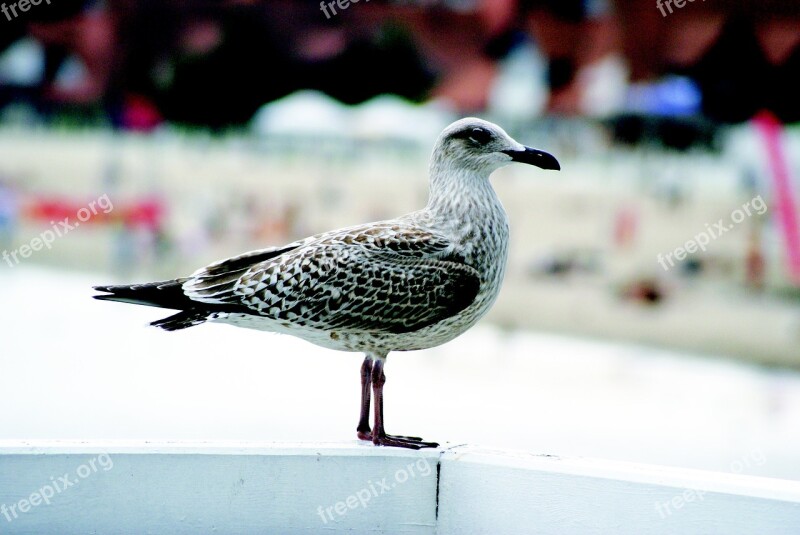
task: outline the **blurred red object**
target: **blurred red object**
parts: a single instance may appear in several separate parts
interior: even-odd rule
[[[159,110],[151,101],[144,97],[139,95],[132,94],[125,97],[121,120],[122,127],[128,130],[146,132],[152,131],[163,122],[163,118]]]
[[[131,205],[122,211],[124,221],[128,226],[139,227],[144,227],[152,229],[158,229],[162,227],[164,211],[163,203],[158,198],[151,198]]]
[[[798,204],[794,196],[795,186],[791,174],[789,161],[784,144],[783,135],[783,125],[773,114],[764,110],[755,117],[754,124],[764,144],[767,162],[774,185],[773,200],[773,209],[778,221],[784,240],[787,269],[790,278],[796,286],[800,286],[800,221],[798,221]]]
[[[162,228],[165,212],[163,202],[157,198],[150,198],[131,203],[127,205],[115,206],[111,209],[105,209],[96,203],[90,202],[80,204],[71,199],[35,198],[26,205],[24,212],[25,219],[44,222],[52,225],[61,222],[74,226],[78,223],[83,224],[106,224],[120,222],[129,227],[135,227],[146,228],[154,230]]]

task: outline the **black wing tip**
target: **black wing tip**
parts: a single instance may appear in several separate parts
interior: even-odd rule
[[[112,286],[93,286],[92,289],[99,292],[104,292],[103,294],[93,295],[91,297],[98,300],[105,301],[127,302],[126,296],[120,294],[120,290],[128,289],[128,287]]]
[[[165,318],[151,322],[150,325],[166,331],[176,331],[199,325],[209,320],[209,313],[201,310],[186,310]]]
[[[170,323],[166,323],[162,318],[162,320],[154,321],[149,323],[150,326],[158,328],[167,332],[173,332],[182,329],[186,327],[174,325]]]

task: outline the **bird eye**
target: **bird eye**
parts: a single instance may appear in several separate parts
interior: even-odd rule
[[[484,145],[488,143],[492,138],[492,134],[487,130],[483,128],[477,127],[471,130],[469,134],[469,139],[475,143],[479,145]]]

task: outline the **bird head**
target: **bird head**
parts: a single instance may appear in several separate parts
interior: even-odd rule
[[[547,170],[560,170],[560,165],[554,156],[546,152],[522,145],[509,136],[501,127],[484,120],[470,117],[456,121],[443,130],[435,144],[433,159],[449,167],[455,167],[489,174],[499,168],[514,162],[526,163]]]

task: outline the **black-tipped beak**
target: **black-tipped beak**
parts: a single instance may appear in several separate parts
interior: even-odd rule
[[[506,150],[501,151],[511,157],[513,161],[533,165],[542,169],[549,170],[560,170],[561,168],[559,163],[555,157],[546,152],[528,147],[525,147],[524,150]]]

